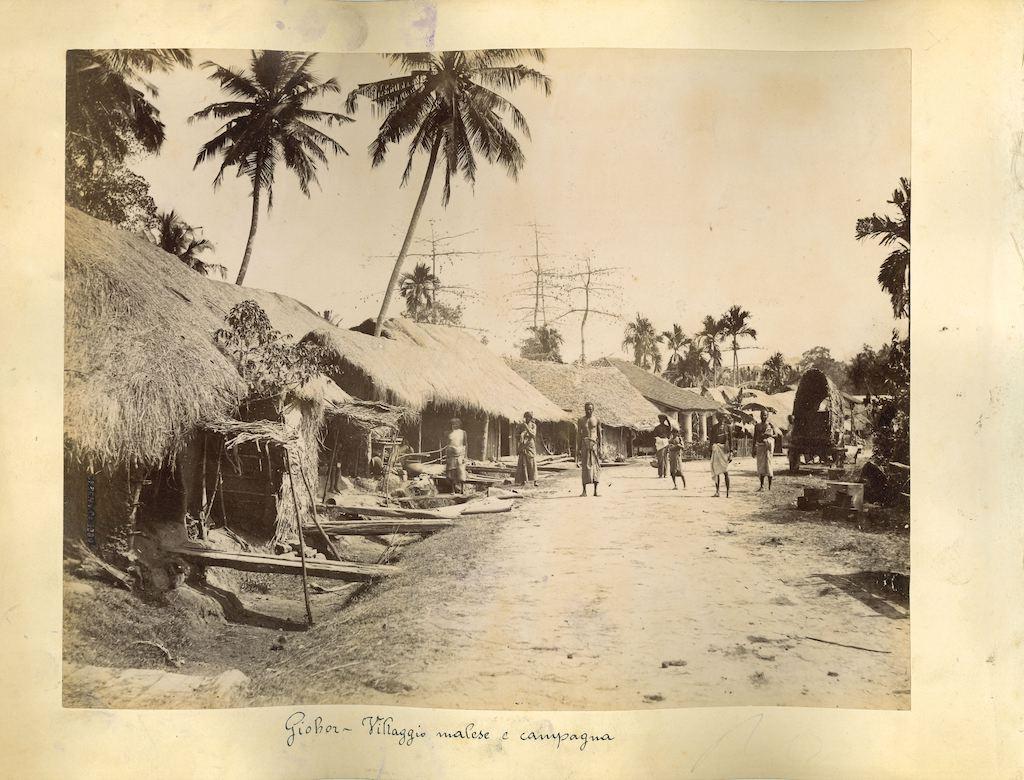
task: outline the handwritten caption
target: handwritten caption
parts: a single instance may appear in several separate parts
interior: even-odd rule
[[[341,736],[347,733],[359,732],[373,738],[389,740],[400,746],[408,747],[421,740],[433,740],[476,743],[513,742],[529,745],[547,745],[559,749],[564,745],[584,751],[589,744],[611,742],[615,739],[610,733],[593,734],[585,731],[559,730],[547,724],[533,729],[514,730],[490,728],[469,722],[452,729],[425,729],[419,724],[414,726],[397,723],[393,716],[365,715],[354,728],[332,722],[322,716],[297,710],[286,718],[284,725],[286,743],[288,747],[314,740]]]

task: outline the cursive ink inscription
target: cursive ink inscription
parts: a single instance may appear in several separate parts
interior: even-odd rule
[[[426,736],[426,732],[419,726],[415,729],[410,727],[400,728],[396,726],[392,717],[372,716],[367,716],[362,719],[361,724],[370,736],[384,736],[396,738],[399,745],[410,746],[415,740]]]
[[[307,720],[306,712],[296,711],[286,719],[284,728],[287,733],[286,743],[290,747],[294,745],[297,738],[308,736],[339,735],[352,730],[346,727],[339,727],[332,723],[326,722],[320,715]]]
[[[615,739],[607,732],[599,735],[582,732],[577,733],[569,732],[552,732],[526,731],[520,733],[520,741],[525,742],[555,742],[556,749],[561,747],[562,742],[578,742],[580,751],[584,750],[590,742],[609,742]]]

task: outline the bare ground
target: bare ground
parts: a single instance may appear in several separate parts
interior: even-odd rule
[[[98,585],[96,597],[66,596],[65,659],[83,663],[156,667],[166,662],[148,645],[130,645],[128,640],[156,638],[186,662],[179,671],[204,674],[238,667],[253,680],[248,704],[361,702],[494,709],[624,709],[737,704],[880,708],[910,707],[909,613],[906,589],[909,572],[909,534],[902,525],[823,521],[819,513],[791,509],[802,486],[824,484],[820,475],[779,476],[771,493],[758,493],[749,458],[735,464],[732,497],[714,498],[706,462],[688,464],[688,489],[676,491],[644,463],[605,469],[600,498],[579,498],[576,473],[551,478],[543,490],[508,514],[479,516],[405,549],[401,573],[350,598],[352,591],[313,596],[317,623],[310,632],[198,621]],[[297,579],[277,577],[269,595],[243,594],[244,605],[255,612],[298,623],[304,618]]]

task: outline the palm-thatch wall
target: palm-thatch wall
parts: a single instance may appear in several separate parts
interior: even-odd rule
[[[232,307],[244,300],[254,300],[264,309],[276,329],[297,339],[315,328],[334,328],[304,304],[282,295],[228,284],[204,277],[145,240],[67,207],[65,226],[65,527],[69,533],[85,533],[89,526],[101,530],[124,524],[134,507],[196,515],[203,490],[195,484],[224,470],[227,484],[229,463],[220,463],[219,440],[209,441],[201,431],[211,421],[227,418],[290,414],[302,426],[304,443],[297,457],[315,477],[316,433],[329,406],[337,410],[355,402],[326,378],[293,392],[286,407],[246,412],[241,408],[248,389],[232,362],[213,344],[213,336]],[[88,486],[117,486],[126,495],[111,499],[94,495],[94,508],[102,508],[103,517],[86,518]],[[261,478],[274,486],[273,504],[290,508],[290,497],[282,501],[280,474],[272,461]],[[111,535],[116,549],[124,549],[130,528]]]
[[[460,417],[469,437],[469,455],[475,458],[497,457],[500,447],[498,430],[501,420],[518,420],[529,410],[541,421],[567,421],[567,414],[509,368],[500,357],[463,330],[444,326],[417,324],[399,317],[387,323],[386,331],[391,338],[375,338],[355,331],[321,328],[305,337],[328,350],[331,378],[342,388],[361,398],[373,398],[408,407],[420,413],[422,427],[416,439],[425,450],[435,449],[444,436],[449,418]]]
[[[508,365],[561,408],[577,417],[582,416],[584,403],[593,402],[595,415],[602,422],[604,447],[603,457],[610,459],[633,456],[634,432],[652,430],[658,423],[659,409],[643,397],[620,371],[613,367],[568,365],[543,361],[507,359]],[[569,450],[573,449],[574,443],[569,441]],[[560,435],[556,430],[552,436]]]

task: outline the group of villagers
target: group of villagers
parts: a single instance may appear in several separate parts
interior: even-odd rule
[[[584,406],[584,414],[577,422],[576,464],[581,468],[582,496],[586,496],[589,484],[593,487],[592,495],[597,497],[600,475],[601,423],[594,413],[594,405],[588,401]],[[736,452],[731,422],[726,412],[718,411],[708,431],[711,448],[710,467],[715,486],[714,497],[720,497],[721,484],[724,480],[726,498],[730,493],[730,467]],[[681,480],[683,488],[687,487],[683,467],[684,441],[679,431],[672,428],[668,415],[659,414],[659,423],[654,430],[656,461],[659,478],[671,477],[674,490],[678,490],[677,479]],[[753,431],[756,464],[760,485],[758,490],[771,489],[774,474],[772,461],[775,440],[778,435],[765,410],[761,412]],[[537,423],[529,410],[524,416],[518,435],[518,459],[516,485],[537,485]],[[460,420],[453,418],[446,453],[446,475],[452,484],[454,492],[461,493],[468,478],[466,467],[467,460],[466,435]]]

